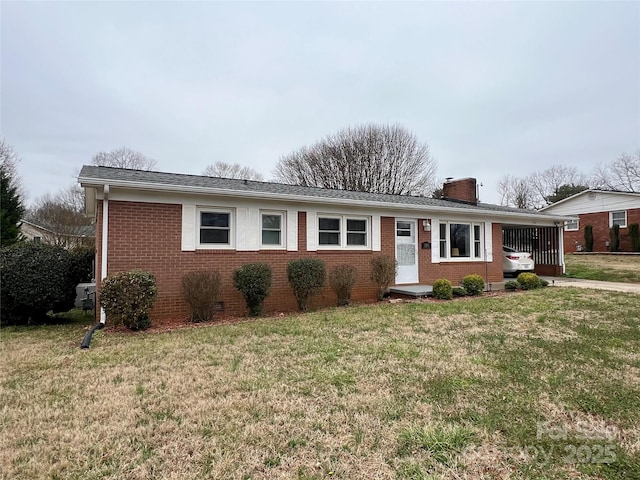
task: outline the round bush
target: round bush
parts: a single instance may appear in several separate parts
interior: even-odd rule
[[[335,292],[337,296],[337,302],[338,306],[347,305],[350,303],[350,297],[352,289],[356,282],[357,274],[355,267],[347,264],[342,264],[333,268],[329,276],[329,282],[332,288]]]
[[[439,279],[434,282],[433,287],[432,293],[434,298],[445,300],[451,300],[453,297],[453,291],[452,284],[449,280],[445,279]]]
[[[235,288],[241,292],[245,299],[249,312],[249,316],[259,316],[262,312],[263,303],[269,293],[272,279],[272,270],[269,264],[262,263],[253,263],[244,265],[235,270],[233,277]]]
[[[182,288],[183,296],[188,306],[191,313],[191,320],[194,322],[200,322],[209,321],[213,318],[222,286],[221,277],[219,273],[214,271],[193,271],[185,274],[182,278]]]
[[[517,283],[519,284],[522,289],[527,290],[536,289],[542,287],[541,279],[534,273],[530,273],[526,272],[518,275],[517,279]]]
[[[506,282],[505,283],[505,290],[510,291],[514,291],[518,290],[519,286],[518,282],[514,280],[510,280]]]
[[[540,279],[541,285],[541,287],[548,287],[549,285],[549,281],[545,279]]]
[[[148,315],[157,295],[157,287],[155,278],[151,273],[138,270],[115,273],[104,279],[101,285],[99,296],[100,304],[110,320],[116,324],[123,324],[131,330],[144,330],[152,324]]]
[[[326,271],[324,262],[319,259],[306,258],[308,259],[299,259],[290,261],[287,266],[287,274],[288,280],[294,292],[298,307],[302,311],[306,311],[309,299],[320,291],[324,287],[326,280]]]
[[[463,278],[462,284],[466,291],[468,295],[473,296],[479,295],[483,292],[485,287],[485,283],[483,277],[477,274],[471,274],[473,275],[468,275]]]
[[[3,323],[22,324],[46,320],[46,313],[50,310],[57,312],[66,311],[73,308],[76,280],[73,275],[72,260],[70,253],[62,247],[34,242],[20,242],[9,247],[2,248],[0,252],[0,278],[1,286],[0,313]]]
[[[395,282],[397,267],[397,263],[395,259],[388,255],[377,255],[371,259],[372,272],[370,277],[377,287],[377,298],[379,301],[383,299],[385,293],[389,286]]]

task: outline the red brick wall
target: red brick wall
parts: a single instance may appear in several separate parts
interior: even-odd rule
[[[593,249],[594,252],[604,252],[609,251],[605,243],[610,240],[609,212],[599,212],[597,213],[583,214],[579,215],[579,231],[564,231],[564,253],[577,252],[576,243],[582,244],[585,249],[586,247],[584,234],[586,225],[593,225],[594,244]],[[627,212],[627,228],[620,228],[620,250],[628,252],[631,251],[631,244],[628,232],[628,226],[635,223],[640,224],[640,209],[629,209]]]
[[[271,264],[273,269],[273,282],[270,296],[265,301],[266,312],[295,311],[297,307],[286,275],[286,265],[290,260],[303,257],[322,258],[326,263],[328,272],[336,265],[346,263],[355,266],[358,272],[358,279],[352,294],[353,301],[367,301],[375,298],[375,288],[369,279],[370,259],[379,252],[336,251],[306,252],[306,213],[300,212],[298,216],[298,252],[275,251],[243,252],[224,250],[198,250],[191,252],[181,252],[181,223],[182,209],[180,205],[114,201],[109,202],[109,241],[108,273],[137,269],[149,270],[156,276],[159,294],[151,314],[154,321],[188,317],[188,311],[181,294],[181,278],[186,272],[207,269],[220,271],[223,279],[222,299],[225,314],[241,314],[245,312],[244,298],[232,286],[232,272],[245,263],[264,262]],[[422,242],[431,242],[431,232],[425,232],[422,226],[423,219],[418,219],[419,262],[420,282],[431,283],[438,278],[448,278],[456,285],[466,274],[479,273],[489,282],[502,280],[501,251],[501,224],[493,226],[494,263],[474,262],[465,263],[455,262],[431,264],[431,250],[419,248]],[[381,241],[382,253],[395,256],[395,217],[381,217]],[[335,305],[336,297],[330,287],[325,287],[321,293],[312,299],[311,307]],[[96,261],[97,279],[101,279],[101,202],[99,202],[96,237],[98,254]],[[437,242],[432,248],[438,248]]]

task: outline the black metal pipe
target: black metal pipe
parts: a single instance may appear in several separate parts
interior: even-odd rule
[[[86,334],[81,344],[80,348],[84,349],[88,349],[89,348],[92,337],[92,336],[96,330],[102,329],[105,325],[103,323],[99,322],[90,329]]]

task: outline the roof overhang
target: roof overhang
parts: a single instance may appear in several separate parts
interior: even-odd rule
[[[507,219],[511,222],[522,224],[532,224],[559,225],[576,218],[575,216],[545,214],[536,212],[512,212],[469,207],[462,208],[404,203],[346,199],[341,198],[323,197],[256,191],[250,191],[193,186],[176,185],[161,183],[152,183],[79,176],[78,180],[82,187],[86,188],[87,196],[94,195],[91,201],[95,201],[105,185],[109,185],[111,192],[115,188],[138,191],[209,195],[230,198],[244,198],[267,199],[287,202],[322,205],[327,204],[337,206],[343,205],[353,207],[354,205],[372,208],[430,213],[440,213],[487,217],[493,219]],[[90,202],[87,198],[87,210]]]

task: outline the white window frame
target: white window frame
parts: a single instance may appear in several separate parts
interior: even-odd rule
[[[620,228],[626,228],[627,226],[627,211],[625,210],[620,210],[616,211],[613,211],[609,212],[609,226],[612,227],[614,226],[614,220],[613,218],[614,214],[618,214],[623,213],[624,215],[624,225],[622,224],[619,225]]]
[[[458,220],[439,221],[438,229],[435,233],[437,234],[437,242],[438,254],[440,261],[453,262],[472,262],[485,261],[486,252],[484,247],[485,243],[484,234],[485,227],[484,223]],[[451,256],[451,241],[450,236],[451,228],[451,224],[468,225],[470,234],[469,243],[470,254],[468,257],[456,256]],[[445,225],[445,256],[440,256],[440,247],[442,240],[440,237],[440,225]],[[475,257],[475,244],[479,241],[480,256]],[[475,238],[475,227],[479,227],[479,238]],[[433,243],[435,244],[435,238]]]
[[[209,249],[213,250],[226,249],[235,249],[235,213],[233,209],[221,207],[196,207],[196,249]],[[229,244],[222,244],[202,243],[200,241],[202,213],[221,213],[229,215]]]
[[[317,246],[318,250],[371,250],[372,248],[371,236],[372,220],[370,216],[349,215],[349,214],[342,215],[319,213],[318,212],[315,232],[318,244]],[[320,243],[320,218],[336,219],[340,220],[339,240],[340,238],[339,245],[326,245]],[[365,237],[366,245],[347,245],[348,239],[347,221],[349,220],[358,220],[365,221],[366,225]]]
[[[566,221],[565,226],[565,231],[579,231],[580,228],[579,223],[579,218],[574,221],[570,220]]]
[[[265,210],[261,210],[259,217],[259,224],[260,246],[261,249],[267,249],[278,250],[285,249],[286,247],[287,232],[286,231],[286,212],[282,211]],[[280,244],[264,244],[262,238],[263,229],[264,229],[262,220],[264,215],[275,216],[280,216]],[[275,231],[274,229],[269,231]]]

